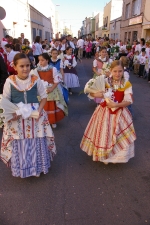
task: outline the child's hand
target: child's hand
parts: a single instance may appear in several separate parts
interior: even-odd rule
[[[51,93],[53,90],[53,88],[52,87],[48,87],[47,89],[47,93]]]
[[[17,116],[17,114],[15,113],[13,113],[13,118],[10,120],[14,121],[16,120],[21,116]]]

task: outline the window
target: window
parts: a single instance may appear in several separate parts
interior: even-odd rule
[[[132,5],[132,16],[140,15],[141,7],[141,0],[133,0]]]
[[[130,14],[130,3],[126,5],[125,20],[126,19],[128,19]]]
[[[32,32],[33,42],[35,40],[36,34],[36,28],[32,28]]]
[[[127,32],[125,32],[125,36],[124,41],[127,41]]]
[[[49,42],[50,40],[50,32],[45,31],[45,40],[46,38]]]
[[[137,33],[137,31],[133,31],[133,35],[132,38],[133,40],[137,40],[138,31]]]
[[[39,35],[42,39],[42,30],[39,29]]]
[[[132,41],[131,40],[131,32],[129,32],[128,35],[128,40]]]

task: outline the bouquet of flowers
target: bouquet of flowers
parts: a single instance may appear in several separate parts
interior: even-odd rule
[[[130,45],[129,43],[126,47],[126,48],[128,51],[132,49],[131,43]]]
[[[102,68],[103,74],[107,73],[105,72],[110,72],[110,65],[111,67],[110,63],[106,62],[104,62]]]
[[[85,86],[84,91],[85,94],[89,94],[88,96],[91,100],[92,99],[94,98],[90,96],[90,92],[91,93],[96,93],[100,91],[105,91],[105,76],[103,75],[99,76],[95,77],[97,78],[93,78],[88,81]]]
[[[21,52],[27,54],[30,49],[30,47],[25,45],[22,45],[21,50],[23,51]]]

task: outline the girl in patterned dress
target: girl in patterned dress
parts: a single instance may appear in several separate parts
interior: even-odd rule
[[[111,88],[113,92],[113,101],[104,101],[97,107],[88,124],[81,142],[81,149],[87,153],[88,155],[93,156],[93,161],[100,161],[106,163],[126,163],[130,158],[134,157],[134,142],[136,138],[132,120],[132,116],[127,108],[133,102],[132,97],[132,86],[130,82],[125,80],[123,76],[124,72],[124,68],[121,62],[116,60],[111,65],[111,73],[112,77],[105,79],[105,89]],[[104,99],[105,94],[101,90],[94,94],[90,93],[91,96],[95,97],[99,97]]]
[[[13,75],[7,78],[6,82],[4,86],[3,95],[7,99],[14,104],[17,104],[21,102],[29,106],[34,110],[38,110],[38,119],[28,117],[24,120],[22,116],[18,116],[17,113],[13,114],[13,119],[4,124],[4,128],[1,147],[1,153],[0,157],[7,165],[11,166],[12,175],[16,177],[27,178],[25,177],[35,176],[39,177],[42,172],[45,174],[48,173],[51,164],[50,162],[53,158],[56,152],[54,140],[54,136],[48,120],[47,115],[43,108],[46,102],[46,98],[47,96],[42,82],[37,76],[33,75],[29,75],[30,69],[30,62],[27,56],[22,53],[15,54],[14,61],[13,61],[15,70],[17,71],[18,75]],[[40,96],[41,99],[40,104],[36,96]]]
[[[30,72],[31,75],[32,73],[37,76],[42,80],[45,82],[47,82],[46,90],[47,94],[47,101],[44,107],[44,110],[47,112],[49,121],[52,126],[52,128],[56,128],[57,126],[57,124],[56,123],[61,120],[66,116],[68,115],[68,109],[63,97],[63,96],[59,88],[58,87],[60,80],[60,73],[58,73],[57,69],[49,64],[49,59],[50,61],[49,55],[46,53],[44,53],[39,56],[39,63],[38,67]]]

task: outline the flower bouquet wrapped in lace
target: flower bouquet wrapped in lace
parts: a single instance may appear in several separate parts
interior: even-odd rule
[[[32,106],[29,104],[25,104],[21,102],[18,104],[14,104],[7,99],[8,98],[2,97],[1,101],[0,102],[0,108],[4,110],[3,111],[1,114],[1,117],[4,118],[4,122],[8,122],[9,120],[13,119],[13,115],[15,112],[18,116],[22,116],[23,119],[26,119],[30,117],[37,119],[39,117],[39,113],[37,109],[33,106]]]
[[[107,103],[112,102],[114,102],[114,91],[113,93],[112,88],[108,88],[106,92],[104,94],[104,98]],[[111,108],[112,111],[115,111],[118,107],[114,108]]]
[[[91,96],[90,95],[90,93],[96,93],[100,91],[105,91],[105,76],[103,75],[99,76],[95,77],[97,78],[93,78],[88,81],[85,86],[84,91],[85,94],[89,94],[88,97],[91,99],[95,99]]]
[[[107,73],[105,72],[110,72],[110,68],[111,64],[107,62],[104,62],[102,68],[103,74]]]

